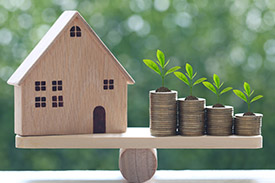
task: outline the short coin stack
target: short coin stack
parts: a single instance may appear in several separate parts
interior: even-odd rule
[[[179,112],[179,131],[181,135],[193,136],[197,136],[204,135],[205,131],[205,99],[198,98],[200,99],[198,100],[185,100],[185,98],[180,98],[179,100],[178,98]]]
[[[255,116],[243,116],[242,112],[241,114],[236,114],[235,117],[235,126],[234,124],[235,129],[234,130],[236,135],[251,136],[257,135],[261,135],[262,117],[264,116],[261,114],[256,113]]]
[[[177,93],[176,91],[166,92],[160,92],[150,91],[150,127],[151,135],[156,136],[169,136],[176,135],[177,121],[177,106],[176,101],[177,97]]]
[[[206,127],[208,136],[209,135],[224,136],[233,134],[232,133],[233,119],[233,114],[234,110],[232,106],[218,107],[207,106],[206,109],[207,123]]]

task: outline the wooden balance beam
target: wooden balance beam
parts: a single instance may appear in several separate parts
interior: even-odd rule
[[[125,133],[117,134],[92,134],[70,135],[33,136],[22,136],[16,135],[16,148],[39,149],[91,149],[100,148],[109,149],[120,148],[119,167],[121,172],[125,179],[131,182],[143,182],[152,178],[157,169],[157,155],[156,148],[163,149],[258,149],[262,148],[262,143],[263,139],[261,135],[255,136],[238,136],[234,135],[228,136],[210,136],[206,135],[202,136],[175,136],[155,137],[150,135],[150,128],[128,128]]]

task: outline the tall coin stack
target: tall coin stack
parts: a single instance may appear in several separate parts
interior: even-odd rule
[[[204,135],[205,131],[205,99],[198,98],[200,99],[198,100],[185,100],[185,98],[180,98],[179,100],[178,98],[179,112],[179,131],[181,135],[193,136],[197,136]]]
[[[156,136],[167,136],[176,135],[177,121],[177,106],[176,102],[177,96],[177,91],[165,92],[160,92],[150,91],[150,127],[151,135]]]
[[[255,116],[243,116],[243,114],[241,113],[235,115],[235,126],[234,124],[235,129],[234,130],[236,135],[251,136],[257,135],[261,135],[262,117],[264,116],[261,114],[255,113]]]
[[[206,109],[207,123],[206,127],[207,131],[207,134],[210,135],[223,136],[232,135],[233,118],[233,114],[234,110],[232,106],[218,107],[207,106]]]

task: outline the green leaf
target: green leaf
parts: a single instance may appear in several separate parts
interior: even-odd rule
[[[202,83],[204,84],[203,85],[211,91],[216,94],[217,94],[216,88],[209,82],[207,81]]]
[[[251,92],[249,97],[253,95],[252,94],[254,93],[254,90],[251,91],[253,92]]]
[[[169,59],[164,66],[164,68],[167,66],[170,61],[170,59]]]
[[[189,82],[189,81],[185,75],[183,73],[179,72],[174,72],[174,75],[188,85],[190,85]]]
[[[219,89],[220,87],[220,77],[219,79],[218,75],[214,74],[213,77],[213,79],[217,88]]]
[[[193,75],[192,79],[194,79],[197,74],[197,72]]]
[[[181,68],[182,67],[176,66],[174,67],[169,69],[165,74],[165,76],[176,71],[177,70]]]
[[[206,78],[202,78],[198,79],[198,80],[194,82],[193,86],[194,86],[201,83],[202,82],[208,79]]]
[[[232,87],[228,87],[224,89],[220,92],[220,96],[221,95],[233,89]]]
[[[157,56],[159,63],[160,61],[160,65],[163,69],[164,68],[165,62],[165,57],[163,52],[159,50],[157,50]]]
[[[155,62],[149,59],[144,59],[143,62],[150,68],[160,75],[161,75],[161,72],[159,68]]]
[[[224,82],[223,81],[220,85],[220,88],[223,86]]]
[[[244,89],[248,97],[249,95],[250,97],[251,92],[250,94],[251,91],[250,86],[247,82],[244,82]]]
[[[161,65],[159,61],[157,59],[156,63],[161,67]]]
[[[193,75],[193,69],[191,65],[187,63],[186,64],[186,71],[189,78],[191,79]]]
[[[258,100],[264,96],[261,95],[257,95],[259,96],[256,96],[252,99],[250,103],[254,102]]]
[[[246,102],[247,102],[247,99],[243,92],[239,90],[233,90],[233,91],[235,94],[237,96]]]

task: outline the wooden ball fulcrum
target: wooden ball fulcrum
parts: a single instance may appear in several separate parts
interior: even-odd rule
[[[119,166],[121,172],[124,178],[129,182],[144,182],[151,179],[155,173],[157,169],[157,156],[156,149],[120,149]]]

